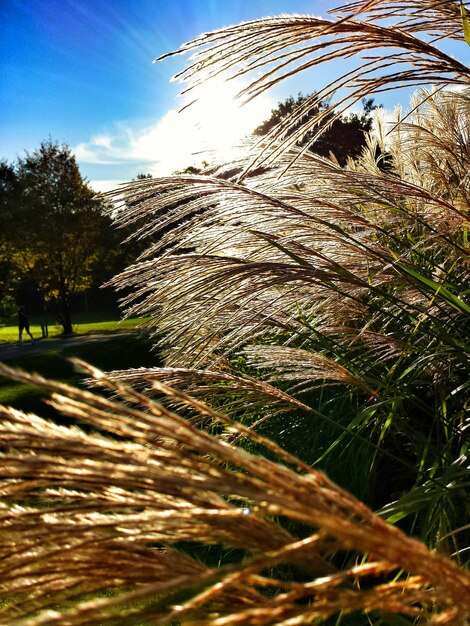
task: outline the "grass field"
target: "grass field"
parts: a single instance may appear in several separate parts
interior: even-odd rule
[[[40,354],[24,355],[9,361],[8,365],[36,372],[46,377],[72,384],[80,384],[84,376],[75,370],[68,359],[72,357],[77,357],[102,369],[107,370],[159,365],[158,355],[152,350],[152,345],[148,338],[137,333],[115,336],[98,344],[85,342],[81,345],[65,347],[61,342],[57,342],[57,348]],[[43,395],[35,388],[0,378],[0,404],[13,406],[27,412],[35,412],[39,410],[43,415],[50,411],[42,406]],[[133,330],[146,321],[141,318],[137,318],[121,323],[117,320],[99,321],[90,321],[77,325],[77,334],[84,335],[88,333],[110,333],[120,330]],[[0,330],[1,336],[0,342],[6,343],[15,331],[14,341],[17,342],[17,327],[7,327]],[[35,326],[31,327],[33,335],[40,336],[40,328],[35,333]],[[50,342],[55,337],[51,332]]]
[[[145,319],[139,318],[133,318],[121,321],[115,316],[116,319],[102,319],[98,313],[94,315],[86,315],[76,316],[76,321],[73,325],[74,334],[82,335],[91,333],[112,332],[123,330],[131,330],[135,329],[141,324],[145,323]],[[18,326],[15,324],[0,327],[0,344],[18,342]],[[60,325],[52,324],[49,327],[49,339],[60,336],[63,330]],[[33,318],[30,328],[32,334],[35,339],[42,338],[41,328],[39,323],[35,323]],[[29,340],[28,336],[24,331],[23,336],[23,340]]]

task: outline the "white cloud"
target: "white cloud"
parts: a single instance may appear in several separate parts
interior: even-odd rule
[[[100,192],[103,193],[117,189],[122,183],[127,182],[123,180],[117,179],[99,179],[95,180],[90,180],[89,183],[90,187],[96,192]]]
[[[219,160],[230,160],[233,146],[269,116],[271,109],[276,106],[276,102],[265,94],[241,108],[233,96],[244,86],[239,83],[211,81],[199,89],[198,93],[192,93],[183,103],[183,107],[196,97],[200,98],[195,103],[181,111],[173,109],[168,112],[154,124],[142,129],[124,124],[116,125],[113,132],[92,137],[88,142],[78,144],[74,149],[78,161],[82,163],[108,166],[107,171],[111,179],[113,165],[121,166],[127,164],[134,169],[137,164],[141,171],[149,172],[155,175],[165,175],[194,164],[199,164],[204,160],[210,160],[209,154],[213,153]],[[105,186],[109,180],[93,182]]]

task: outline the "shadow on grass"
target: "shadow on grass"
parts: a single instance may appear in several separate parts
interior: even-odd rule
[[[152,345],[149,340],[136,334],[112,337],[98,344],[88,343],[54,351],[50,351],[34,355],[25,355],[15,359],[14,364],[11,360],[8,364],[31,372],[35,372],[45,377],[74,385],[80,385],[83,381],[83,374],[75,371],[73,366],[67,359],[74,357],[82,359],[103,370],[124,369],[135,367],[151,367],[160,365],[158,355],[151,349]],[[13,406],[25,412],[38,412],[42,415],[56,419],[56,413],[49,407],[43,406],[44,393],[31,386],[0,379],[0,404]]]

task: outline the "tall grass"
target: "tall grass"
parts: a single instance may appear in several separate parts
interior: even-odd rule
[[[6,544],[0,581],[5,591],[4,624],[305,624],[354,612],[354,621],[408,622],[417,618],[437,624],[464,624],[470,616],[468,571],[458,568],[469,556],[468,375],[468,258],[470,69],[438,46],[446,37],[465,44],[466,14],[459,2],[371,1],[356,2],[339,9],[335,20],[296,16],[257,20],[201,36],[183,47],[196,55],[182,76],[191,86],[227,70],[257,75],[242,96],[252,97],[290,74],[347,56],[357,60],[356,67],[318,91],[318,98],[329,97],[338,86],[337,114],[364,96],[402,84],[422,85],[435,81],[435,90],[420,89],[408,116],[398,113],[391,132],[379,117],[362,158],[343,167],[296,146],[297,139],[323,121],[305,116],[312,99],[258,143],[248,143],[238,160],[196,176],[184,175],[137,181],[114,195],[119,222],[149,244],[140,259],[113,281],[134,291],[125,300],[129,316],[144,314],[165,358],[165,367],[103,373],[80,365],[115,396],[109,399],[3,368],[2,373],[52,391],[54,406],[86,429],[60,428],[37,417],[4,408],[1,423],[5,509],[1,523],[13,549]],[[215,568],[194,557],[200,544],[234,549],[230,563]],[[356,489],[350,476],[369,480],[361,492],[380,513],[376,515],[342,488]],[[342,484],[339,488],[312,466],[323,466]],[[404,524],[414,540],[386,521]],[[118,594],[98,600],[92,596],[110,590]],[[308,118],[310,126],[299,129],[297,120]],[[25,618],[13,621],[18,605]],[[282,438],[283,448],[265,433]]]
[[[129,315],[150,315],[169,369],[151,372],[152,379],[168,381],[218,403],[225,392],[224,408],[257,427],[269,428],[269,416],[285,411],[284,430],[293,432],[300,412],[310,414],[310,427],[283,441],[311,463],[323,463],[345,486],[367,496],[391,522],[407,518],[407,526],[432,545],[465,561],[468,557],[468,530],[457,530],[468,516],[468,337],[470,306],[468,300],[468,231],[470,151],[470,111],[469,68],[438,46],[443,39],[457,39],[467,48],[459,2],[438,3],[417,3],[358,2],[338,10],[344,17],[335,21],[295,16],[258,20],[203,35],[181,49],[194,51],[192,63],[179,76],[192,86],[231,69],[236,76],[265,68],[241,95],[249,99],[286,76],[347,55],[357,60],[356,68],[332,81],[314,97],[321,99],[339,91],[337,114],[361,97],[402,84],[437,83],[433,90],[422,89],[415,95],[409,115],[397,111],[395,121],[387,126],[379,114],[362,158],[344,168],[295,146],[297,139],[323,121],[321,112],[304,126],[298,124],[314,101],[305,103],[259,143],[249,144],[238,160],[195,177],[184,175],[136,182],[124,191],[119,219],[127,228],[134,223],[138,238],[153,237],[141,260],[116,279],[115,284],[135,289],[127,301]],[[352,450],[368,465],[359,485],[352,484],[344,450]],[[220,381],[229,374],[237,375],[221,389]],[[136,380],[141,373],[115,373]]]
[[[0,623],[12,626],[172,624],[306,624],[335,615],[365,612],[371,620],[421,617],[437,624],[464,624],[470,614],[470,575],[447,558],[430,552],[423,544],[405,536],[326,478],[280,448],[208,406],[162,384],[152,383],[161,396],[183,404],[204,419],[209,418],[234,434],[251,439],[260,448],[257,456],[198,428],[171,410],[83,363],[78,363],[99,385],[112,391],[115,397],[111,399],[0,366],[0,373],[51,392],[51,404],[70,420],[79,420],[91,433],[75,427],[60,427],[39,417],[1,408],[2,490],[0,585],[4,602],[0,610]],[[188,547],[195,542],[242,549],[230,564],[213,568],[194,558]],[[294,523],[297,535],[286,529]]]

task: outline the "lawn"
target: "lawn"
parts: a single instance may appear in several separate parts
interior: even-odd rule
[[[142,318],[132,318],[124,320],[120,320],[115,316],[111,316],[111,319],[101,319],[101,315],[76,315],[76,321],[73,325],[74,333],[80,335],[92,333],[113,332],[124,330],[132,330],[138,328],[139,325],[144,324],[146,320]],[[7,343],[14,343],[18,342],[18,326],[14,324],[0,327],[0,344]],[[40,324],[33,319],[30,328],[32,334],[35,339],[40,339],[42,336]],[[51,324],[49,327],[49,339],[60,336],[63,330],[61,326],[56,324]],[[29,340],[28,336],[24,331],[23,336],[23,340]]]
[[[138,333],[123,333],[98,344],[85,342],[81,345],[64,347],[62,343],[57,341],[57,349],[49,349],[44,353],[28,355],[24,354],[14,360],[9,360],[8,365],[39,373],[46,377],[72,384],[81,384],[84,375],[76,371],[68,359],[72,357],[77,357],[104,370],[123,369],[146,366],[150,367],[159,365],[158,355],[152,350],[152,345],[148,338]],[[42,406],[42,393],[35,388],[0,378],[0,404],[14,406],[22,411],[48,413],[51,417],[55,417],[47,407]],[[77,326],[77,333],[83,335],[90,333],[110,333],[121,330],[134,330],[146,320],[138,318],[121,323],[116,320],[83,323]],[[12,327],[9,335],[8,327],[1,330],[3,343],[16,328]],[[33,336],[35,331],[32,326]]]

